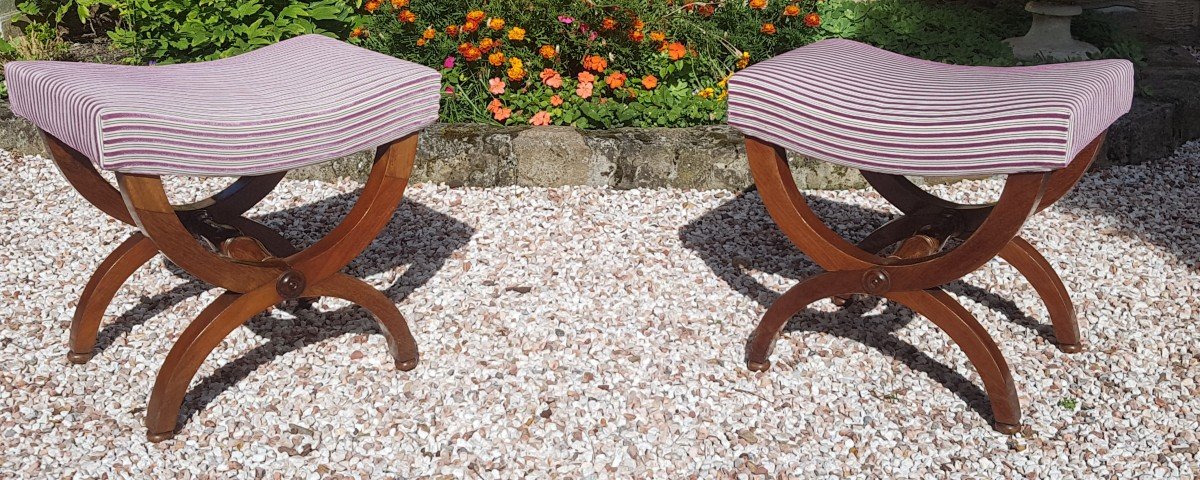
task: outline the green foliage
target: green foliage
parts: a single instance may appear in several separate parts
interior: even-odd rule
[[[1058,406],[1066,410],[1073,411],[1077,408],[1078,404],[1077,399],[1070,397],[1063,397],[1058,401]]]
[[[130,0],[123,25],[108,33],[116,46],[133,52],[136,62],[172,63],[223,58],[277,42],[286,38],[312,33],[346,36],[357,20],[355,9],[359,1],[337,0],[300,1],[296,0]]]

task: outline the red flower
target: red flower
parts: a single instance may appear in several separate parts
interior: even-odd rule
[[[803,21],[806,26],[815,28],[821,25],[821,18],[819,14],[814,12],[808,14],[803,17]]]

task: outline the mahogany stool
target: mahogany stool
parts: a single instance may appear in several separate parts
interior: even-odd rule
[[[1059,349],[1072,354],[1082,349],[1077,319],[1069,294],[1049,262],[1018,233],[1031,216],[1053,205],[1075,185],[1099,155],[1108,126],[1131,108],[1134,70],[1128,61],[1113,60],[1012,68],[954,66],[910,58],[848,40],[824,40],[755,65],[734,75],[729,83],[729,123],[747,135],[746,146],[752,174],[766,208],[787,237],[826,271],[790,289],[768,309],[747,343],[746,360],[751,371],[767,371],[773,346],[785,323],[812,302],[828,297],[841,305],[857,294],[885,297],[930,319],[963,349],[982,378],[992,406],[996,430],[1011,434],[1020,430],[1021,416],[1016,388],[1001,350],[974,316],[940,287],[976,270],[998,255],[1017,268],[1047,304]],[[853,245],[835,233],[811,210],[792,178],[785,150],[860,170],[871,185],[904,214]],[[904,175],[960,177],[1005,174],[1008,180],[996,204],[962,205],[934,196],[908,180]]]
[[[407,371],[417,367],[418,349],[404,318],[390,299],[367,283],[339,271],[362,252],[386,226],[402,198],[416,154],[418,131],[437,120],[440,96],[439,72],[317,35],[307,35],[228,59],[194,64],[148,67],[49,62],[12,62],[5,69],[14,112],[34,122],[43,132],[53,159],[66,179],[84,198],[111,217],[139,229],[104,260],[85,287],[71,325],[68,359],[77,365],[90,361],[104,311],[128,276],[158,253],[203,281],[226,290],[189,325],[171,349],[158,374],[146,412],[148,439],[156,442],[173,437],[182,402],[193,377],[210,352],[238,326],[284,300],[325,296],[346,299],[368,309],[379,321],[398,369]],[[364,189],[346,218],[326,237],[302,252],[273,230],[243,216],[281,181],[285,172],[377,146],[376,160]],[[227,188],[204,201],[172,206],[161,182],[161,175],[240,177]],[[115,171],[119,189],[113,187],[96,169]]]

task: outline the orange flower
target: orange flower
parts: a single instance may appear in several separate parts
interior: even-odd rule
[[[563,80],[560,74],[554,70],[546,67],[540,75],[540,78],[546,85],[556,89],[561,88],[563,84]]]
[[[508,31],[508,38],[513,41],[524,41],[526,36],[526,30],[522,28],[518,27],[514,27]]]
[[[506,21],[502,18],[492,18],[488,23],[488,27],[495,31],[499,31],[503,29]]]
[[[590,83],[595,82],[596,78],[592,73],[585,71],[580,73],[579,73],[577,77],[579,82],[584,83]]]
[[[562,98],[559,95],[555,94],[557,95],[553,95],[550,99],[550,103],[551,105],[556,107],[561,106],[564,102]]]
[[[580,97],[586,99],[592,97],[594,84],[590,82],[580,82],[576,90],[576,94]]]
[[[815,28],[821,25],[821,18],[819,14],[814,12],[806,15],[803,18],[804,23],[806,26]]]
[[[416,14],[409,10],[404,10],[399,13],[398,18],[401,22],[408,23],[414,23],[417,19]]]
[[[374,13],[381,6],[381,2],[378,0],[372,0],[365,3],[363,7],[369,13]]]
[[[497,46],[496,42],[489,38],[483,38],[479,44],[479,48],[485,52],[489,51]]]
[[[618,23],[616,20],[610,17],[602,19],[601,25],[601,29],[605,31],[613,30],[617,27]]]
[[[715,6],[712,4],[707,4],[700,6],[698,10],[698,14],[705,17],[710,17],[714,14],[715,10]]]
[[[652,31],[649,35],[650,40],[657,42],[664,42],[666,38],[665,33],[657,31]]]
[[[446,34],[450,36],[457,36],[459,33],[459,26],[455,25],[450,25],[445,28],[445,30]]]
[[[759,31],[767,35],[773,35],[778,31],[773,23],[764,23]]]
[[[506,60],[504,53],[500,52],[496,52],[488,55],[488,62],[493,66],[499,67],[504,65]]]
[[[482,22],[486,16],[484,12],[480,10],[475,10],[469,12],[466,16],[467,21],[472,21],[478,23]]]
[[[767,0],[749,0],[748,6],[752,9],[761,10],[766,8],[767,4]]]
[[[551,124],[551,117],[549,113],[545,111],[540,111],[532,117],[529,123],[536,126],[543,126]]]
[[[416,41],[416,45],[420,47],[423,46],[425,46],[427,44],[427,40],[425,38],[421,38]]]
[[[798,5],[790,4],[785,7],[783,11],[783,15],[787,17],[794,17],[799,15],[801,11]]]
[[[539,50],[539,54],[544,58],[548,60],[553,60],[557,55],[557,51],[553,46],[549,45],[542,45]]]
[[[480,26],[480,22],[471,20],[468,20],[462,27],[462,31],[469,33],[474,32],[478,30]]]
[[[658,79],[653,75],[645,75],[641,80],[642,86],[648,90],[654,90],[658,85]]]
[[[608,63],[606,59],[597,55],[587,55],[583,61],[583,68],[597,72],[602,72],[607,69]]]
[[[606,83],[610,88],[615,90],[621,88],[625,84],[627,80],[627,76],[622,73],[619,72],[609,75],[605,80]]]
[[[393,8],[400,9],[407,7],[409,3],[409,0],[391,0],[391,4]]]
[[[502,103],[498,98],[494,98],[489,104],[486,109],[490,113],[494,113],[498,110],[503,107]]]
[[[711,98],[715,95],[715,91],[712,87],[708,87],[698,92],[699,96],[706,99]]]
[[[630,40],[635,41],[633,42],[639,43],[643,41],[646,35],[640,30],[635,30],[630,32],[629,36]]]
[[[742,69],[746,68],[749,64],[750,60],[750,56],[749,52],[743,52],[740,57],[737,63],[737,68]]]
[[[468,61],[476,61],[482,58],[483,52],[477,47],[469,43],[463,43],[458,48],[458,52]]]
[[[354,27],[350,34],[351,38],[361,38],[367,36],[367,31],[362,27]]]
[[[509,68],[507,72],[508,78],[513,81],[519,81],[525,78],[527,73],[522,66],[515,64]]]
[[[427,40],[431,40],[435,38],[437,33],[437,30],[429,26],[423,33],[422,37]]]
[[[512,111],[510,108],[498,108],[493,114],[494,119],[498,121],[502,122],[506,120],[511,117]]]
[[[667,43],[663,48],[668,53],[670,60],[676,61],[684,58],[687,54],[686,47],[682,43],[676,42]]]

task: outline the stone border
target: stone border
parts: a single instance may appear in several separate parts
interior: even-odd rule
[[[729,126],[682,128],[627,129],[582,131],[568,127],[508,127],[438,124],[423,133],[412,181],[474,187],[522,186],[539,187],[582,185],[619,189],[662,188],[742,191],[752,185],[741,134]],[[1153,99],[1137,98],[1133,110],[1110,129],[1108,158],[1101,165],[1141,163],[1167,156],[1186,140],[1200,136],[1200,83],[1171,76],[1157,83],[1174,87]],[[789,157],[797,184],[804,189],[833,189],[865,187],[864,179],[853,170],[797,156]],[[30,123],[13,115],[5,103],[0,103],[0,148],[22,154],[45,154],[38,132]],[[291,178],[331,181],[340,178],[365,179],[372,158],[368,151],[290,173]]]

